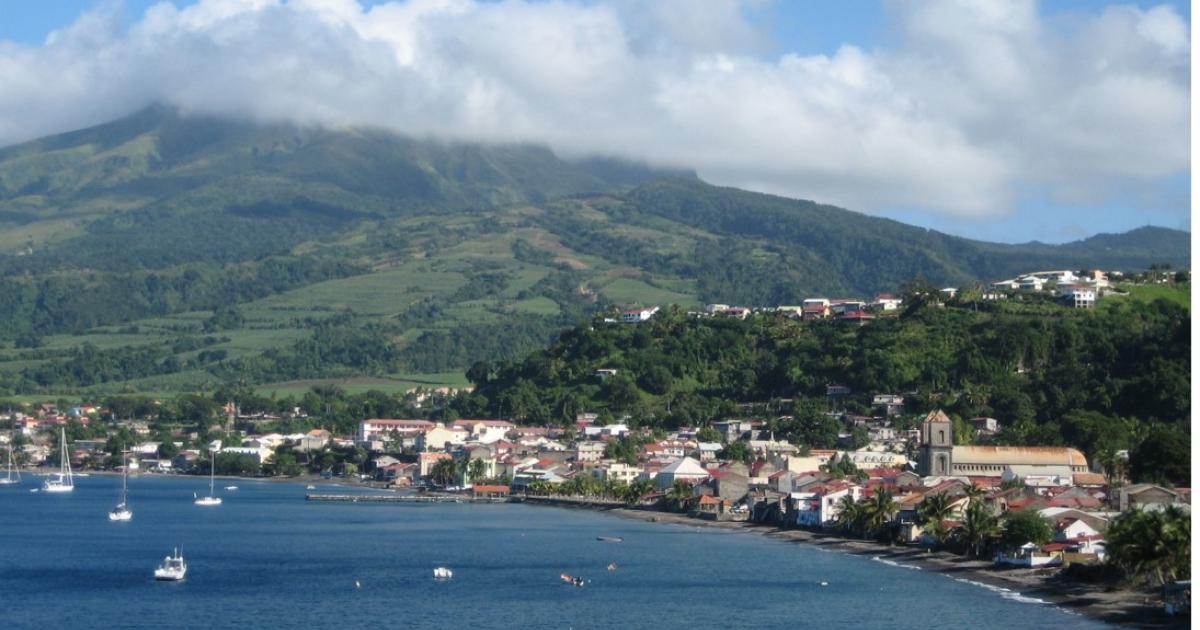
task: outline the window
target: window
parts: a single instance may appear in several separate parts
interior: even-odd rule
[[[938,433],[938,443],[940,444],[944,444],[946,440],[945,437],[945,431],[943,430],[939,430]]]

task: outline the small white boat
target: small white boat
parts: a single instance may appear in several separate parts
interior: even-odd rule
[[[128,463],[123,455],[123,475],[122,496],[121,500],[108,514],[109,520],[114,522],[125,521],[130,521],[133,515],[132,511],[128,506],[127,490],[128,470]]]
[[[317,488],[313,485],[307,485],[306,488],[308,490],[313,490]]]
[[[239,489],[237,485],[232,485],[230,486],[226,486],[223,488],[227,491],[236,491]]]
[[[174,555],[165,557],[162,563],[155,569],[154,574],[155,579],[161,581],[179,581],[185,578],[187,571],[187,564],[178,549],[175,548]]]
[[[437,567],[433,570],[434,578],[438,580],[448,580],[453,578],[453,572],[449,568],[443,567]]]
[[[210,492],[208,496],[204,497],[198,497],[194,492],[194,504],[201,506],[213,506],[222,504],[222,499],[215,496],[214,488],[215,476],[215,451],[211,452],[212,457],[210,469]]]
[[[61,430],[60,445],[60,471],[55,478],[47,479],[43,484],[42,489],[47,492],[56,493],[72,492],[74,488],[73,479],[65,434],[65,427]]]

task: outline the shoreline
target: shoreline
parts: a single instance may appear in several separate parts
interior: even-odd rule
[[[527,503],[549,507],[585,509],[633,520],[752,533],[781,541],[813,545],[822,549],[865,557],[901,568],[939,573],[949,578],[969,582],[994,591],[1000,596],[1028,603],[1052,605],[1072,614],[1077,614],[1108,624],[1137,628],[1190,628],[1190,616],[1172,618],[1164,614],[1156,592],[1143,589],[1137,590],[1063,580],[1053,573],[1037,569],[998,569],[990,561],[973,559],[941,551],[926,551],[917,547],[893,546],[800,529],[781,529],[773,526],[748,522],[714,521],[690,517],[685,514],[620,507],[604,508],[555,503]]]

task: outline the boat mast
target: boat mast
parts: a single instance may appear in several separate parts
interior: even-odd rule
[[[65,426],[61,430],[61,452],[60,475],[60,482],[64,477],[68,485],[73,486],[73,481],[65,434]]]
[[[215,465],[215,451],[210,452],[211,456],[210,479],[210,497],[214,496]]]
[[[122,497],[121,506],[127,506],[127,485],[128,471],[127,454],[123,452],[123,476]]]

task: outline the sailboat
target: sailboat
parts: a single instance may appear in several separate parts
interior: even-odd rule
[[[130,521],[133,515],[132,510],[128,508],[127,492],[128,468],[127,461],[123,453],[123,472],[122,495],[121,501],[108,514],[109,521]]]
[[[210,491],[208,496],[204,497],[199,497],[194,494],[194,504],[204,506],[213,506],[222,504],[222,499],[215,496],[214,490],[215,472],[215,451],[211,451],[212,458],[210,472]]]
[[[14,478],[14,470],[12,450],[12,446],[10,441],[8,448],[7,474],[5,478],[0,478],[0,486],[12,485],[19,484],[21,480],[19,469],[15,470],[16,474]]]
[[[74,489],[73,479],[65,434],[65,428],[61,429],[60,446],[60,471],[55,479],[47,479],[43,484],[42,490],[45,492],[57,493],[70,492]]]

